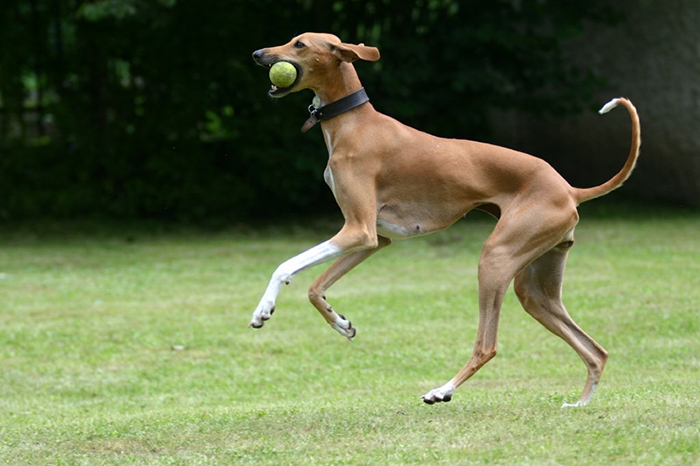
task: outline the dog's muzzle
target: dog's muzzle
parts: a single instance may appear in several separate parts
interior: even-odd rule
[[[275,98],[280,98],[290,93],[295,86],[299,83],[303,73],[301,67],[292,61],[284,60],[290,63],[295,67],[297,74],[296,78],[290,86],[283,88],[279,88],[272,84],[267,94]],[[265,49],[261,49],[253,52],[252,57],[257,64],[269,70],[274,64],[281,60],[278,56],[265,53]]]

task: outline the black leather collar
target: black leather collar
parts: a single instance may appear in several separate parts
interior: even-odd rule
[[[369,99],[364,88],[361,89],[349,95],[331,103],[317,108],[314,104],[309,106],[310,117],[305,123],[302,128],[302,132],[305,132],[320,121],[327,120],[357,107],[369,101]]]

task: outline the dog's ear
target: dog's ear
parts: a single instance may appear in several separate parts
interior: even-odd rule
[[[331,49],[334,55],[341,60],[351,63],[358,59],[361,59],[367,61],[378,61],[380,58],[380,54],[378,49],[374,47],[366,46],[363,43],[358,45],[342,43],[340,44],[331,45]]]

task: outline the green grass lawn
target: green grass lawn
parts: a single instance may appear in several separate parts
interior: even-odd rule
[[[329,327],[306,300],[306,289],[324,266],[302,273],[280,294],[275,315],[260,331],[245,327],[277,264],[330,236],[340,223],[328,220],[311,229],[287,226],[256,231],[241,229],[214,232],[122,226],[115,228],[81,225],[3,227],[0,236],[0,464],[273,464],[639,464],[700,465],[700,213],[641,211],[616,215],[583,215],[568,265],[563,299],[574,319],[611,353],[608,365],[590,406],[561,410],[562,401],[575,402],[585,381],[585,366],[567,345],[541,327],[522,310],[511,290],[502,311],[498,356],[458,390],[452,402],[428,407],[419,396],[450,379],[469,357],[477,328],[477,255],[494,222],[476,215],[439,234],[392,245],[352,272],[328,292],[329,302],[359,329],[355,341],[349,342]]]

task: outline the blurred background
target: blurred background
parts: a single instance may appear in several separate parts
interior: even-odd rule
[[[378,46],[383,56],[379,62],[355,64],[375,108],[419,129],[441,136],[487,141],[532,153],[550,162],[574,185],[585,187],[605,181],[621,168],[629,150],[630,118],[621,108],[602,118],[595,111],[614,96],[625,95],[638,107],[642,122],[642,155],[635,175],[610,199],[695,207],[700,206],[700,80],[700,3],[695,0],[638,0],[567,2],[548,0],[447,1],[443,0],[254,0],[4,0],[0,5],[0,221],[43,218],[148,219],[195,223],[215,221],[239,222],[337,211],[335,203],[321,176],[328,156],[317,126],[307,133],[300,133],[312,95],[308,90],[275,101],[269,98],[267,70],[254,65],[250,54],[258,48],[282,44],[304,31],[333,32],[344,41]]]

